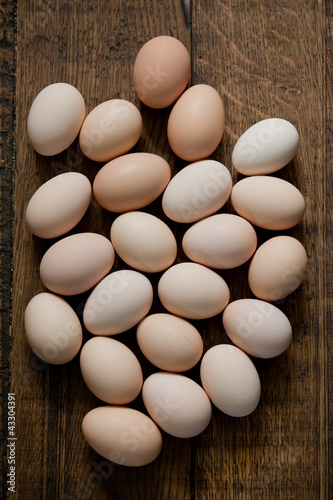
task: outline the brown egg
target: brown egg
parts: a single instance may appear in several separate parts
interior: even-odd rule
[[[133,76],[135,89],[140,100],[148,106],[157,109],[165,108],[173,103],[181,94],[184,90],[188,82],[190,75],[190,56],[186,48],[178,39],[168,36],[159,36],[148,41],[140,50],[135,60]]]
[[[223,103],[220,96],[216,90],[208,85],[201,84],[189,88],[179,99],[174,106],[171,112],[168,123],[167,131],[169,143],[175,154],[187,161],[195,161],[203,159],[207,157],[216,149],[220,142],[223,134],[225,121],[225,115]]]

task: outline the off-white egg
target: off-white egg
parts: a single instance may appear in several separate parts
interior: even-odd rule
[[[173,436],[181,438],[188,438],[196,436],[205,430],[211,419],[212,410],[210,401],[207,395],[200,385],[188,377],[179,374],[163,372],[151,374],[144,382],[142,390],[142,394],[143,400],[148,412],[152,418],[164,431]]]
[[[104,278],[93,290],[88,298],[83,311],[83,318],[86,328],[92,333],[98,335],[113,335],[124,332],[138,324],[148,313],[151,307],[153,299],[153,290],[150,281],[142,274],[136,271],[130,270],[120,270],[112,273]]]
[[[70,305],[62,298],[56,295],[48,293],[40,293],[31,299],[26,308],[24,318],[24,324],[26,336],[29,344],[34,353],[41,359],[49,363],[58,365],[66,363],[72,360],[78,352],[82,343],[82,328],[78,317]]]
[[[200,372],[201,380],[203,387],[213,404],[221,411],[231,416],[240,417],[248,415],[255,410],[260,400],[261,386],[259,376],[253,363],[249,357],[241,350],[237,347],[226,344],[219,344],[210,348],[204,355],[201,362]]]

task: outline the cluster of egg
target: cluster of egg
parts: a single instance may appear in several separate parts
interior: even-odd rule
[[[134,83],[139,98],[148,106],[161,109],[174,103],[168,122],[168,140],[174,153],[190,163],[172,178],[169,164],[160,156],[145,152],[128,153],[140,137],[143,122],[139,110],[128,101],[117,99],[102,103],[85,116],[85,103],[79,91],[66,83],[56,83],[44,89],[33,102],[28,119],[28,132],[31,143],[41,155],[54,155],[68,147],[78,134],[82,152],[94,161],[107,162],[100,170],[93,183],[93,194],[102,207],[118,215],[111,226],[110,239],[94,232],[78,233],[60,239],[46,251],[40,264],[40,278],[49,291],[32,297],[25,311],[25,330],[30,347],[41,359],[54,364],[66,363],[76,356],[82,346],[82,327],[79,319],[64,297],[91,291],[83,310],[83,324],[94,336],[84,344],[80,356],[81,371],[87,387],[107,405],[91,410],[84,418],[82,426],[85,439],[101,455],[114,462],[130,466],[146,465],[158,456],[162,445],[161,429],[173,436],[185,438],[196,436],[208,426],[212,411],[211,402],[226,414],[237,417],[248,415],[258,406],[261,388],[258,373],[249,355],[264,358],[277,356],[286,350],[291,341],[292,327],[284,313],[271,303],[288,295],[298,287],[305,275],[307,262],[306,250],[296,238],[282,235],[270,238],[257,249],[257,236],[253,225],[272,230],[285,230],[300,222],[305,210],[304,196],[292,185],[281,179],[267,175],[285,166],[298,151],[298,133],[288,121],[275,118],[261,121],[247,130],[236,144],[232,157],[234,168],[247,176],[233,186],[229,170],[218,161],[207,159],[220,143],[224,127],[224,107],[218,92],[208,85],[195,85],[185,90],[190,74],[190,57],[185,47],[176,39],[164,36],[149,40],[138,53],[134,68]],[[31,232],[42,238],[57,238],[74,228],[84,215],[90,203],[92,190],[89,180],[82,173],[68,172],[52,178],[38,189],[27,206],[26,219]],[[230,302],[229,287],[217,271],[240,266],[252,258],[248,273],[249,285],[255,297]],[[218,344],[205,352],[202,337],[190,320],[209,318],[221,314],[224,328],[234,345]],[[176,223],[191,223],[182,240],[182,248],[189,260],[176,264],[177,242],[169,226],[158,217],[141,210],[161,195],[163,214]],[[140,363],[128,346],[111,337],[136,327],[138,345],[145,356],[159,371],[144,379]],[[157,288],[159,300],[167,312],[149,314],[153,301],[153,287],[146,274],[162,272]],[[192,368],[200,361],[201,385],[182,373]],[[149,416],[128,406],[141,393]],[[230,197],[237,215],[218,212]],[[111,272],[116,252],[128,268]]]

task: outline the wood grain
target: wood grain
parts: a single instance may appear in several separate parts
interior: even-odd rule
[[[2,392],[8,391],[9,369],[7,365],[10,299],[10,248],[3,243],[11,239],[12,115],[16,90],[16,148],[14,205],[12,350],[11,355],[11,391],[15,392],[17,404],[16,493],[13,498],[21,499],[202,500],[292,499],[303,500],[331,499],[333,495],[332,466],[332,378],[332,179],[332,5],[306,0],[282,0],[278,5],[271,0],[193,0],[189,11],[177,0],[120,1],[92,0],[88,2],[39,0],[18,0],[16,81],[13,80],[15,2],[2,5],[3,23],[9,34],[8,42],[0,44],[1,54],[7,64],[8,79],[2,78],[2,128],[1,201],[6,210],[1,212],[1,262],[2,266],[1,313],[2,339]],[[131,76],[135,55],[144,42],[159,34],[174,35],[186,45],[192,56],[192,84],[206,83],[215,87],[223,98],[226,109],[226,130],[220,146],[212,156],[226,165],[237,179],[231,164],[231,153],[238,136],[259,119],[277,116],[291,121],[299,130],[301,141],[298,154],[288,167],[275,174],[295,184],[305,196],[307,208],[304,220],[295,228],[285,232],[302,240],[309,256],[309,272],[306,280],[298,290],[278,305],[291,319],[294,330],[293,343],[285,354],[273,360],[254,360],[262,380],[262,397],[258,409],[248,417],[235,420],[214,409],[212,422],[205,432],[193,439],[181,440],[165,435],[162,453],[155,462],[143,468],[126,468],[108,463],[87,445],[81,433],[81,421],[86,412],[99,404],[82,381],[77,358],[63,367],[47,365],[34,356],[26,341],[23,326],[24,310],[29,300],[43,289],[38,272],[40,259],[52,242],[33,237],[25,225],[24,212],[30,197],[41,184],[58,173],[70,170],[82,172],[92,181],[100,166],[82,155],[77,142],[60,155],[46,159],[34,152],[29,144],[26,129],[27,116],[33,99],[42,88],[55,81],[65,81],[74,85],[83,93],[89,111],[100,102],[115,97],[128,99],[139,107],[144,121],[143,135],[134,150],[158,153],[169,162],[174,173],[185,165],[172,154],[166,139],[166,125],[170,110],[151,110],[140,104],[135,94]],[[94,230],[107,236],[114,216],[93,203],[75,231]],[[228,342],[218,317],[195,323],[204,336],[205,350],[216,343]],[[235,271],[220,273],[230,285],[232,300],[251,295],[246,280],[247,264]],[[155,369],[142,358],[132,331],[118,336],[133,349],[142,363],[145,377]],[[80,317],[87,294],[69,300]],[[160,199],[148,208],[161,215]],[[258,231],[260,243],[269,237],[269,232]],[[144,410],[140,396],[131,406]],[[175,224],[173,228],[179,238],[185,229]],[[6,427],[6,402],[4,398],[2,425]],[[197,366],[189,374],[199,382]],[[155,300],[154,310],[161,310],[160,304]],[[233,211],[229,202],[223,211]],[[178,262],[185,256],[179,251]],[[2,476],[5,483],[6,466]]]

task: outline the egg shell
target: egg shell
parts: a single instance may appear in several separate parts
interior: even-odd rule
[[[27,305],[24,316],[24,326],[27,339],[30,346],[34,353],[42,360],[48,363],[57,365],[66,363],[72,360],[78,352],[82,343],[82,328],[78,317],[70,305],[62,298],[56,295],[45,292],[33,297]]]
[[[140,100],[148,106],[157,109],[164,108],[171,105],[181,94],[184,90],[188,82],[190,76],[191,66],[190,56],[186,48],[178,39],[168,36],[158,36],[145,43],[137,55],[134,65],[133,76],[135,89]]]
[[[142,395],[145,406],[152,419],[167,433],[178,438],[190,438],[198,435],[204,431],[208,425],[211,419],[212,409],[210,400],[201,386],[188,377],[174,373],[161,372],[150,375],[144,382],[142,390]]]
[[[86,327],[90,332],[96,335],[113,335],[121,333],[137,325],[148,313],[151,307],[153,299],[153,290],[150,281],[142,274],[136,271],[130,270],[120,270],[112,273],[104,278],[93,290],[88,298],[83,311],[83,320]]]
[[[222,317],[223,325],[229,337],[234,344],[248,354],[260,358],[272,358],[280,355],[289,347],[292,337],[292,327],[289,320],[283,312],[275,306],[267,302],[255,299],[241,299],[229,303],[223,313]]]
[[[155,460],[161,452],[162,446],[162,437],[160,431],[154,422],[146,415],[134,409],[128,407],[114,406],[104,406],[95,408],[87,413],[82,422],[82,428],[83,434],[87,442],[97,453],[114,463],[125,466],[136,467],[146,465]]]
[[[210,348],[204,355],[201,362],[200,371],[201,380],[203,387],[213,404],[220,410],[229,416],[238,417],[247,416],[255,410],[260,400],[261,386],[258,373],[251,359],[241,350],[237,347],[226,344],[219,344]]]
[[[196,263],[187,262],[183,262],[172,266],[164,272],[159,281],[158,286],[158,295],[163,306],[170,312],[175,315],[190,319],[205,319],[219,314],[226,306],[230,297],[229,289],[225,281],[217,273],[206,267]]]
[[[206,218],[190,227],[184,234],[182,242],[183,249],[188,258],[197,263],[216,269],[227,269],[236,267],[241,265],[251,258],[256,249],[257,243],[257,237],[254,229],[249,222],[242,218],[231,214],[218,214]]]
[[[296,129],[291,123],[286,120],[278,118],[269,118],[256,123],[246,130],[238,140],[233,150],[232,157],[232,163],[235,169],[242,174],[247,175],[263,175],[273,173],[288,164],[297,153],[299,142],[299,135]]]
[[[73,86],[67,83],[59,82],[45,87],[36,97],[33,102],[30,109],[27,122],[27,127],[29,139],[34,149],[41,155],[50,156],[58,154],[70,146],[78,135],[85,116],[85,102],[80,92]]]
[[[171,266],[175,259],[177,254],[177,242],[170,228],[160,219],[148,213],[136,211],[120,215],[114,221],[111,226],[110,235],[112,243],[116,252],[122,260],[130,266],[140,271],[151,273],[162,271]]]
[[[165,214],[174,221],[184,223],[188,223],[197,221],[212,214],[220,209],[226,202],[230,195],[232,187],[232,181],[231,176],[227,168],[222,164],[214,160],[203,160],[188,165],[178,172],[171,180],[166,188],[162,198],[162,207]]]
[[[225,122],[225,117],[224,106],[220,96],[214,88],[208,85],[200,84],[191,87],[184,92],[175,104],[170,114],[167,127],[167,134],[169,143],[171,148],[177,156],[187,161],[197,161],[208,157],[218,146],[222,138]]]
[[[118,157],[108,163],[100,169],[95,178],[93,185],[93,189],[94,195],[97,201],[103,208],[117,213],[121,213],[140,209],[151,203],[162,194],[170,179],[171,175],[171,170],[169,164],[161,157],[155,154],[138,152],[139,153],[132,153]]]
[[[115,253],[111,241],[99,234],[87,232],[68,236],[56,242],[47,250],[42,259],[40,265],[40,276],[43,283],[49,290],[62,295],[74,295],[82,293],[88,290],[97,284],[111,269],[113,265],[115,257]]]
[[[135,399],[140,393],[143,381],[142,369],[138,360],[133,352],[124,344],[112,338],[100,337],[94,337],[87,341],[84,345],[81,351],[80,360],[81,373],[86,384],[92,393],[100,399],[110,404],[121,405],[129,403]]]
[[[162,370],[173,372],[180,372],[189,370],[197,364],[202,356],[203,348],[203,340],[198,330],[189,322],[182,318],[170,314],[162,313],[156,313],[145,317],[139,324],[137,328],[137,341],[140,348],[147,359],[153,364]]]
[[[87,116],[84,121],[79,136],[79,142],[83,153],[92,160],[100,162],[104,162],[126,153],[135,145],[141,135],[142,127],[142,118],[140,113],[136,106],[127,100],[119,99],[113,99],[104,102],[95,107]]]
[[[292,184],[280,178],[265,176],[255,176],[242,179],[233,186],[231,196],[231,203],[238,214],[259,227],[271,230],[283,230],[293,227],[301,221],[305,212],[305,201],[299,190]]]
[[[80,173],[76,172],[67,172],[52,178],[42,185],[32,196],[27,206],[26,213],[26,219],[29,229],[37,236],[43,238],[55,238],[64,234],[74,228],[84,215],[87,210],[90,203],[92,190],[91,185],[87,177]]]
[[[248,276],[249,285],[254,295],[260,299],[268,301],[276,301],[286,297],[298,288],[306,276],[308,259],[305,248],[300,241],[293,237],[283,235],[271,238],[261,245],[254,254],[249,267]]]

